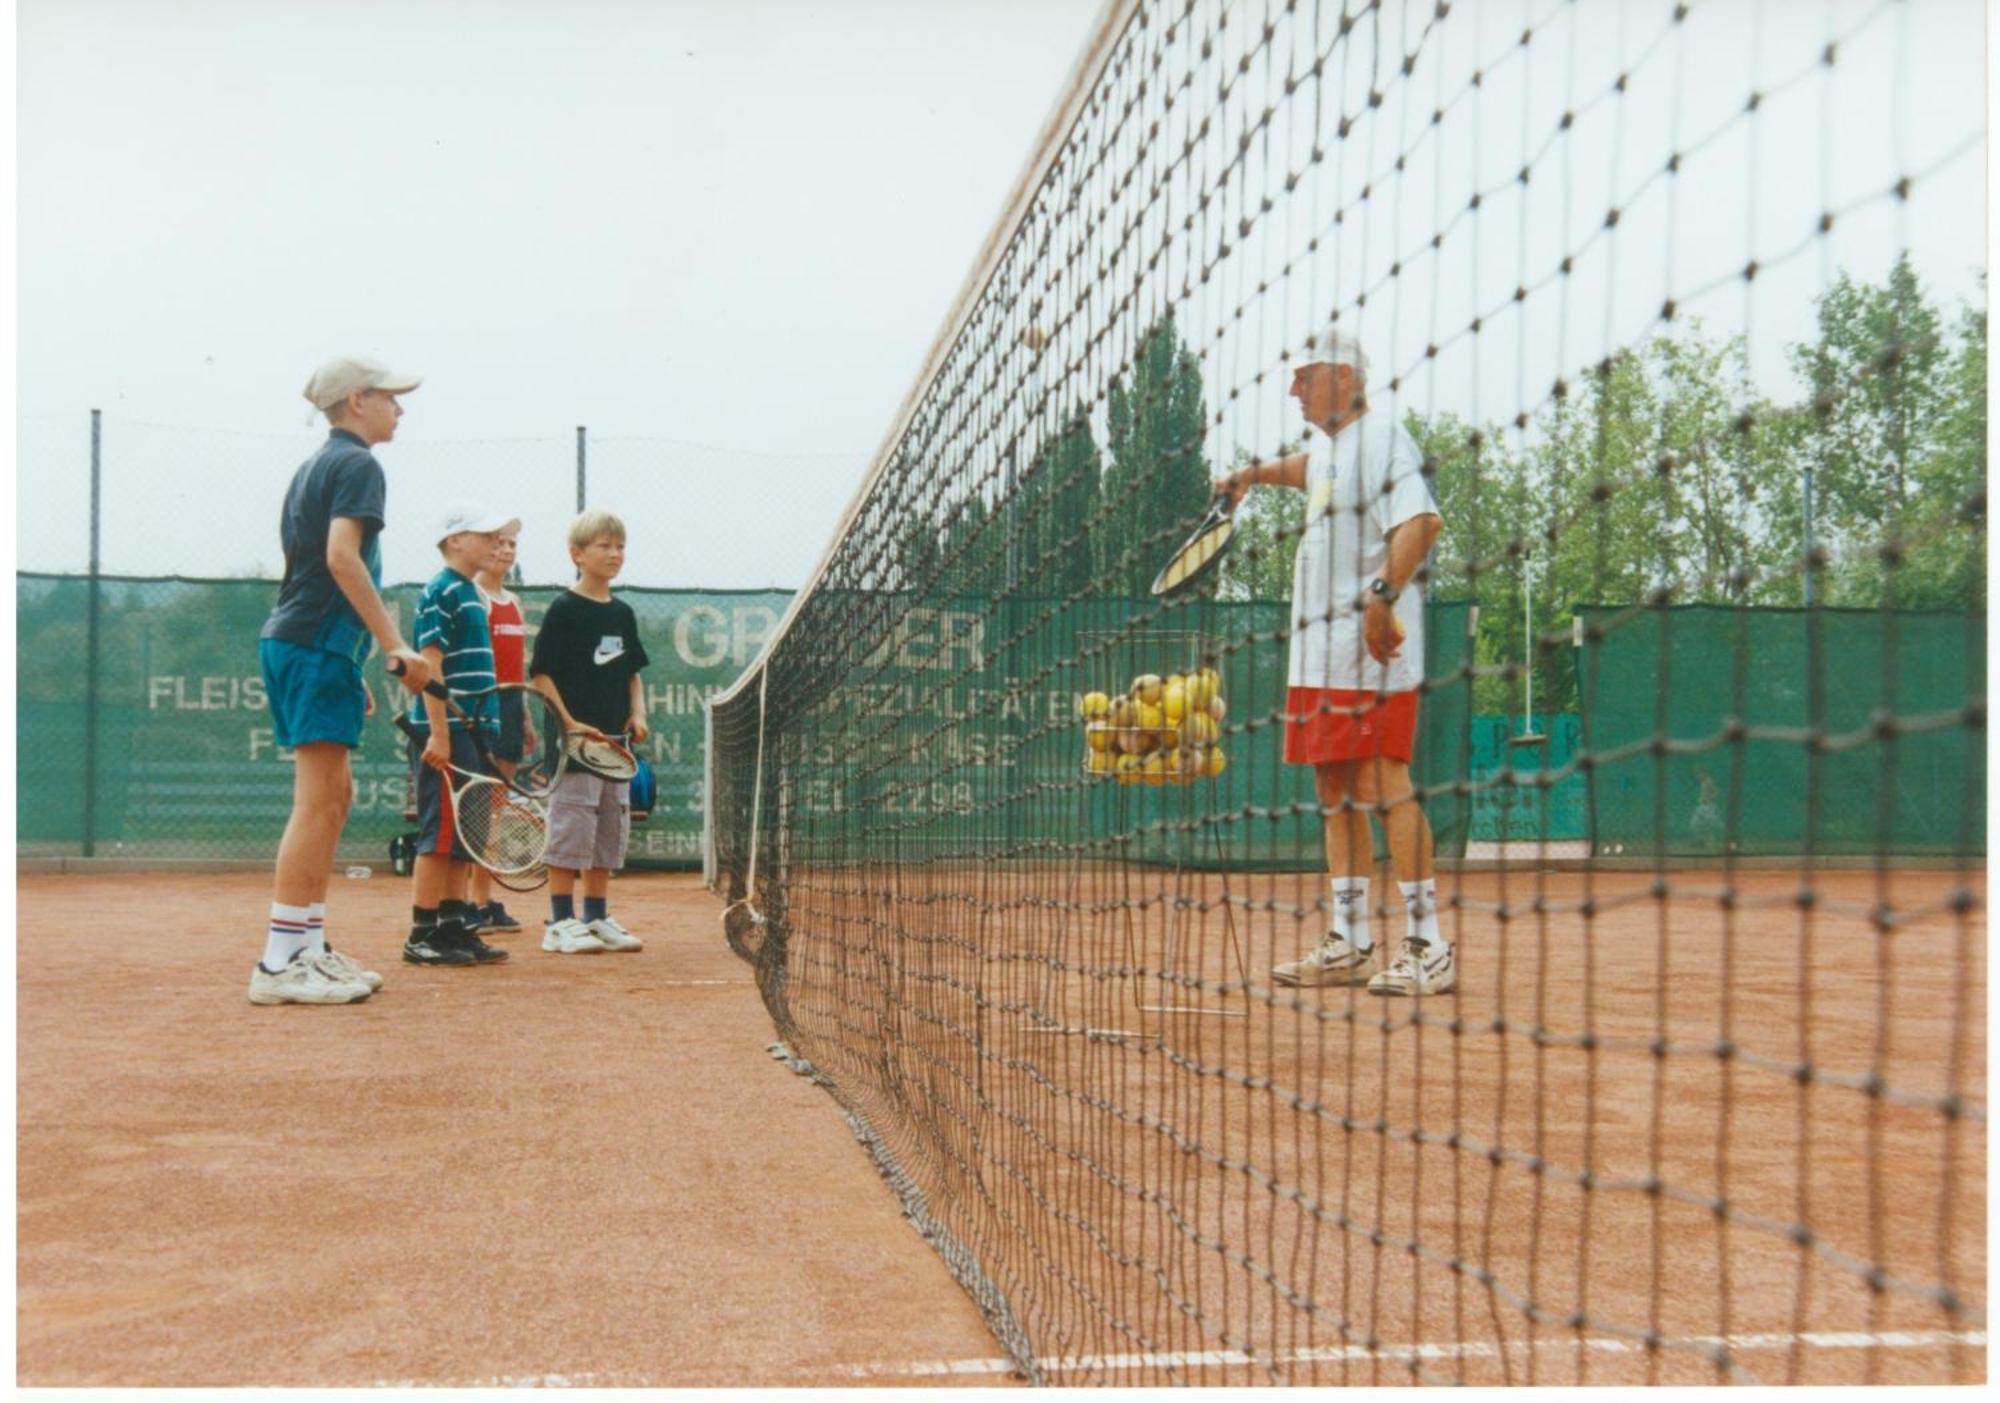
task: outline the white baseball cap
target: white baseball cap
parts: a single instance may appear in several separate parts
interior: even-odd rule
[[[1321,363],[1350,366],[1365,381],[1370,361],[1353,334],[1341,330],[1335,322],[1324,327],[1317,333],[1300,359],[1303,364]]]
[[[437,540],[440,545],[451,536],[462,533],[502,533],[510,530],[518,531],[521,523],[517,517],[507,517],[476,504],[462,503],[449,509],[441,520]]]
[[[421,384],[421,377],[396,374],[377,362],[363,358],[341,357],[327,361],[315,371],[304,389],[304,397],[322,412],[341,403],[356,391],[379,390],[394,394],[409,393]]]

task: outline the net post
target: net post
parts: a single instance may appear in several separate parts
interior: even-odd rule
[[[101,409],[90,410],[90,462],[89,555],[83,761],[82,856],[95,856],[98,726],[100,675],[101,555]]]
[[[586,504],[587,444],[586,426],[579,425],[576,429],[576,511],[580,515],[584,512]]]

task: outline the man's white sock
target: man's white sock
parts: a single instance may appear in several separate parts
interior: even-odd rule
[[[1330,880],[1333,908],[1332,934],[1346,940],[1353,948],[1364,951],[1373,948],[1369,927],[1369,879],[1365,877],[1337,877]]]
[[[281,972],[295,955],[311,946],[310,907],[286,905],[274,902],[271,906],[266,948],[262,961],[263,968],[272,973]]]
[[[309,931],[312,942],[312,947],[315,953],[323,953],[327,949],[324,934],[326,902],[317,902],[309,906]]]
[[[1435,944],[1444,942],[1437,914],[1436,879],[1427,879],[1419,882],[1400,882],[1399,887],[1405,903],[1409,937]]]

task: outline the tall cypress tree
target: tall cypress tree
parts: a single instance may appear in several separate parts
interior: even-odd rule
[[[1103,502],[1097,567],[1105,590],[1127,595],[1143,595],[1167,555],[1199,518],[1210,500],[1212,471],[1203,451],[1206,411],[1199,361],[1181,341],[1171,313],[1154,323],[1141,338],[1129,372],[1113,379],[1108,396],[1108,447],[1111,461],[1103,476]]]

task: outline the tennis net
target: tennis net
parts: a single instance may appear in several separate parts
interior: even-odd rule
[[[1944,1382],[1985,1376],[1984,309],[1936,232],[1981,208],[1981,112],[1914,98],[1949,86],[1961,44],[1941,6],[1112,1],[822,561],[756,661],[707,711],[705,865],[791,1065],[827,1088],[1025,1378],[1050,1384]],[[1215,478],[1260,464],[1218,567],[1172,598],[1148,585],[1208,508]],[[1430,515],[1442,530],[1395,602],[1371,601],[1359,563],[1388,572]],[[1367,653],[1393,613],[1406,634],[1399,671]],[[1417,699],[1407,771],[1393,735]]]

